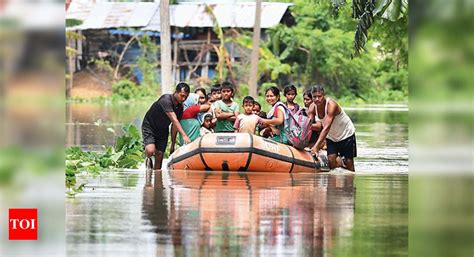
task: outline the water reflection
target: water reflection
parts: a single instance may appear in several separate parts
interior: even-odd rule
[[[156,244],[165,244],[167,235],[171,235],[174,254],[189,256],[200,254],[216,256],[229,255],[235,256],[276,255],[311,256],[323,256],[334,245],[334,238],[349,235],[353,226],[355,192],[353,175],[305,174],[272,174],[221,172],[175,171],[166,173],[156,172],[152,184],[150,175],[143,191],[143,204],[144,218],[150,220],[158,235]],[[168,177],[171,186],[167,187],[162,184],[163,177]]]

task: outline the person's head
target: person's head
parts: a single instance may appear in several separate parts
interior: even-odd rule
[[[259,103],[255,101],[254,102],[253,113],[257,115],[259,115],[261,111],[261,107],[260,103]]]
[[[319,85],[315,85],[317,86],[313,86],[311,90],[312,95],[312,99],[314,103],[318,106],[319,106],[325,102],[325,91],[323,87]]]
[[[293,103],[294,100],[297,94],[297,90],[295,86],[293,85],[287,85],[284,89],[284,95],[287,100],[287,102]]]
[[[273,106],[273,105],[279,101],[280,101],[280,91],[277,87],[273,86],[272,86],[265,91],[265,95],[267,103],[268,103]]]
[[[206,92],[204,88],[197,88],[194,92],[199,95],[199,104],[201,105],[206,103],[207,101],[207,96]]]
[[[309,107],[312,102],[312,94],[310,89],[306,90],[303,94],[303,99],[304,105],[307,109]]]
[[[221,100],[222,96],[221,98],[221,85],[219,84],[214,84],[216,85],[212,85],[211,89],[211,93],[213,98],[215,101],[220,100]]]
[[[253,97],[249,96],[245,96],[243,99],[242,103],[242,107],[244,108],[245,115],[246,114],[248,115],[253,113],[254,103],[255,102]]]
[[[224,82],[223,84],[222,82],[221,90],[222,100],[230,100],[233,96],[234,89],[233,85],[229,82]]]
[[[207,97],[207,104],[212,105],[216,100],[212,97],[212,93],[208,93],[206,97]]]
[[[175,90],[174,96],[176,100],[179,104],[181,104],[186,100],[189,95],[190,91],[190,88],[188,84],[183,82],[179,82],[176,87]]]
[[[203,117],[202,126],[208,129],[211,128],[212,124],[212,114],[208,113]]]

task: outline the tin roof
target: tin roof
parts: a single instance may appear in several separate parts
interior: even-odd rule
[[[158,4],[149,2],[100,2],[96,3],[73,1],[70,5],[67,11],[66,16],[67,19],[74,19],[83,20],[82,24],[73,28],[78,30],[111,28],[122,27],[142,27],[147,26],[158,8]]]
[[[139,27],[145,30],[160,31],[160,9],[158,3],[135,3],[130,2],[124,3],[99,2],[97,3],[73,1],[69,7],[66,16],[69,19],[78,19],[84,22],[80,25],[73,28],[82,30],[91,29],[99,29],[121,27]],[[255,20],[255,3],[251,2],[239,2],[237,3],[207,4],[213,9],[213,12],[221,27],[252,28]],[[214,26],[211,16],[206,10],[206,4],[202,3],[184,3],[170,6],[170,25],[177,27],[212,27]],[[277,25],[281,20],[286,11],[291,4],[285,3],[262,3],[261,28],[268,28]]]

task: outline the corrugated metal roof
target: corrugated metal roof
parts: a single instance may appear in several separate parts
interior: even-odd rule
[[[118,3],[106,2],[93,3],[87,2],[79,2],[73,1],[69,7],[66,16],[69,19],[76,19],[84,21],[81,25],[74,27],[74,29],[82,30],[91,29],[98,29],[122,27],[142,27],[147,26],[158,8],[158,3],[142,2],[138,3],[122,2]]]
[[[213,10],[215,16],[221,27],[253,28],[255,17],[255,3],[249,2],[241,2],[233,4],[229,3],[221,4],[208,4]],[[183,3],[185,4],[174,5],[170,6],[170,25],[178,27],[213,27],[214,25],[210,14],[207,13],[206,8],[206,4],[200,3]],[[279,24],[283,16],[287,9],[292,4],[284,3],[262,3],[261,28],[269,28]],[[149,25],[142,29],[146,30],[160,31],[160,15],[158,11],[153,17]]]
[[[160,31],[160,9],[158,3],[110,3],[102,2],[98,3],[82,2],[72,1],[65,18],[82,19],[84,23],[74,28],[82,30],[89,29],[98,29],[120,27],[140,27],[144,30]],[[221,27],[253,28],[255,17],[255,3],[249,2],[236,2],[238,3],[209,4],[213,11]],[[185,3],[170,6],[170,25],[178,27],[213,27],[213,22],[211,17],[206,10],[206,4],[200,3]],[[275,3],[262,3],[262,8],[261,27],[266,28],[273,27],[279,23],[287,9],[291,4],[285,3]]]

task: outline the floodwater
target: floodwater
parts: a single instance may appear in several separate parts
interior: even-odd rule
[[[84,191],[66,202],[66,218],[67,252],[69,256],[402,256],[408,255],[408,112],[404,106],[369,106],[365,108],[346,108],[347,113],[355,123],[359,157],[355,159],[356,175],[340,170],[316,174],[266,174],[242,172],[162,171],[147,173],[143,170],[105,171],[98,177],[82,176],[78,179],[88,183]],[[100,145],[113,143],[114,135],[106,129],[110,127],[119,132],[121,124],[131,122],[139,126],[149,104],[134,106],[108,106],[89,104],[73,104],[67,108],[67,145],[78,145],[90,149],[100,149]]]

